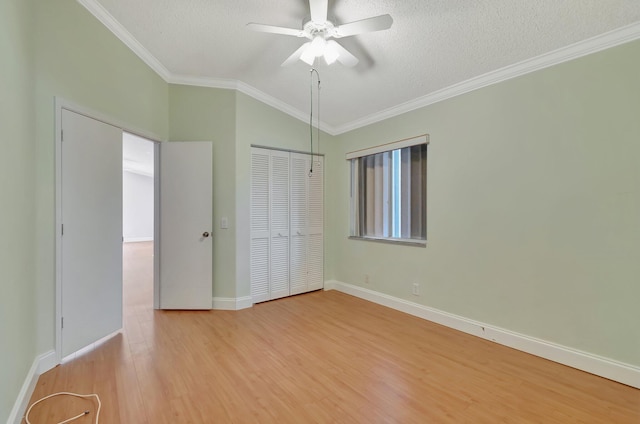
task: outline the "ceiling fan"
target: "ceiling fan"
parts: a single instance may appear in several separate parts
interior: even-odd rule
[[[329,66],[337,60],[345,66],[352,67],[358,63],[358,59],[341,45],[331,38],[341,38],[376,31],[385,30],[391,27],[393,20],[391,16],[387,14],[338,25],[328,20],[328,0],[309,0],[310,6],[310,20],[305,22],[302,29],[297,29],[254,23],[247,24],[248,28],[255,31],[294,36],[311,40],[305,43],[283,62],[281,66],[286,66],[300,60],[312,66],[317,57],[323,57]]]

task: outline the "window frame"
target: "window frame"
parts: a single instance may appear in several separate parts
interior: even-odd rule
[[[421,201],[422,205],[424,228],[424,238],[406,238],[389,236],[389,237],[382,236],[360,235],[358,227],[362,225],[359,220],[363,217],[359,214],[358,205],[362,200],[357,192],[356,183],[356,179],[353,174],[360,171],[356,159],[380,153],[390,152],[414,146],[423,145],[428,146],[429,142],[429,135],[425,134],[417,136],[397,141],[354,151],[346,154],[346,158],[349,162],[350,174],[350,228],[349,239],[425,247],[427,242],[427,189],[426,185],[427,177],[427,166],[425,162],[425,169],[422,175],[423,181],[425,185]],[[383,196],[391,198],[394,194],[393,190],[384,190],[384,188],[389,188],[390,182],[383,187]],[[389,161],[397,163],[403,160],[400,158],[395,158],[392,152]],[[391,234],[397,233],[392,227],[390,233]],[[392,219],[391,226],[395,226],[396,222]],[[394,213],[393,208],[389,208],[389,213]],[[425,150],[425,160],[426,162],[428,156]],[[392,173],[391,167],[388,174]]]

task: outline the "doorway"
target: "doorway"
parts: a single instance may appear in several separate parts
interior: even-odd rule
[[[123,175],[122,181],[123,207],[122,213],[123,221],[123,310],[124,326],[135,325],[140,314],[153,308],[154,288],[154,222],[155,170],[154,155],[155,143],[151,140],[123,131],[123,161],[122,165]]]
[[[130,312],[136,315],[142,311],[143,319],[137,325],[148,325],[154,314],[153,309],[212,309],[212,142],[157,143],[141,137],[137,141],[146,160],[124,151],[125,126],[110,118],[56,97],[55,165],[56,181],[55,349],[57,363],[73,358],[123,329],[123,306],[131,304]],[[153,211],[142,215],[142,226],[127,225],[126,244],[123,223],[124,190],[125,166],[130,174],[145,174],[152,182],[152,194],[129,194],[135,202],[146,196],[153,207],[134,206],[133,214],[139,214],[144,209]],[[123,271],[131,273],[127,280],[142,284],[141,290],[132,290],[124,300]],[[136,322],[124,320],[130,331],[136,331]],[[163,273],[161,282],[160,265],[161,260]]]

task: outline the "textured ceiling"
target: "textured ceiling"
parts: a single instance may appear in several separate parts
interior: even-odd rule
[[[478,76],[619,28],[640,22],[640,0],[383,0],[329,0],[329,17],[337,24],[389,13],[395,21],[389,30],[340,39],[340,43],[361,60],[355,68],[347,68],[339,64],[329,66],[315,62],[322,81],[322,121],[332,128],[343,128],[356,121]],[[301,112],[308,113],[310,75],[308,66],[301,61],[285,69],[279,65],[306,40],[288,36],[251,32],[244,27],[249,21],[301,29],[303,19],[309,15],[308,2],[303,0],[86,0],[82,3],[96,1],[174,76],[239,80]]]

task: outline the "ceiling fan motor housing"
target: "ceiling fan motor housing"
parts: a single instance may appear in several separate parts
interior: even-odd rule
[[[303,23],[303,30],[305,34],[308,34],[306,38],[312,39],[319,35],[323,36],[326,39],[337,36],[337,32],[336,27],[332,22],[328,20],[323,23],[318,23],[313,21],[309,19]]]

